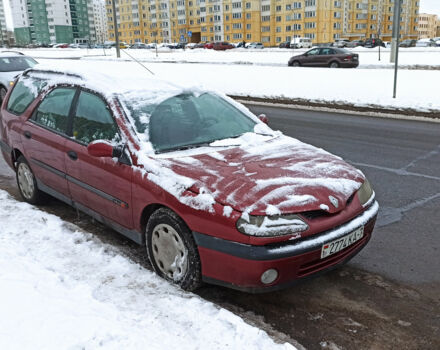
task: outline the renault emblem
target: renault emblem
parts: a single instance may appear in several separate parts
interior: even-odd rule
[[[329,197],[328,197],[331,203],[336,208],[338,208],[339,204],[338,199],[330,195]]]

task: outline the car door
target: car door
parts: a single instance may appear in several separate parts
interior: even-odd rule
[[[57,87],[47,94],[38,106],[29,120],[23,125],[22,132],[22,141],[25,157],[30,163],[32,169],[38,181],[38,186],[42,189],[63,200],[69,201],[70,195],[65,175],[66,171],[65,162],[68,119],[74,97],[76,92],[76,88],[66,87]]]
[[[314,48],[316,49],[309,50],[304,56],[301,63],[302,66],[315,66],[317,65],[317,61],[319,61],[319,56],[318,58],[320,48]]]
[[[110,109],[105,101],[99,96],[89,91],[81,90],[73,114],[70,137],[66,142],[66,150],[65,157],[67,177],[69,188],[73,201],[113,221],[126,228],[133,228],[131,204],[131,192],[132,170],[128,157],[124,161],[112,158],[93,157],[87,152],[87,145],[91,142],[98,140],[104,140],[117,144],[121,139],[117,125]]]
[[[335,59],[336,52],[334,49],[328,48],[322,48],[321,47],[320,52],[319,66],[325,66],[325,67],[329,65],[331,61]]]

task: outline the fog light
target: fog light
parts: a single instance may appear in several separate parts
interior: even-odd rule
[[[277,278],[278,277],[278,273],[277,270],[273,269],[267,269],[261,276],[261,282],[265,284],[270,284],[274,282]]]

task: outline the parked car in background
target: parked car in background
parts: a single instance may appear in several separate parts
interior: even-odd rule
[[[213,49],[216,50],[226,50],[235,48],[235,46],[227,42],[215,42],[213,45]]]
[[[19,52],[13,51],[2,51],[0,54],[0,106],[7,92],[7,91],[14,81],[17,75],[21,74],[24,71],[35,66],[38,63],[32,57],[26,56]]]
[[[350,41],[346,43],[345,47],[349,48],[362,47],[364,46],[365,42],[362,40],[352,40],[354,41]]]
[[[283,42],[279,44],[279,48],[290,48],[290,41],[285,41],[287,42]]]
[[[193,47],[196,48],[204,48],[205,47],[205,43],[198,43]]]
[[[67,43],[59,43],[61,44],[57,44],[52,47],[54,48],[68,48],[69,46],[69,44]]]
[[[359,55],[351,52],[345,49],[330,47],[326,47],[322,48],[314,48],[308,51],[303,54],[291,57],[288,62],[288,66],[299,67],[297,66],[311,67],[350,68],[354,68],[358,67],[359,63]]]
[[[195,43],[189,43],[185,45],[185,48],[190,49],[194,49],[197,44]]]
[[[0,130],[1,152],[8,165],[16,172],[17,186],[23,200],[34,205],[41,203],[50,195],[89,215],[146,248],[146,254],[156,274],[187,291],[195,290],[205,282],[252,292],[268,291],[285,288],[297,281],[342,265],[360,252],[371,238],[379,208],[373,189],[363,173],[336,156],[272,130],[259,118],[237,103],[214,93],[196,91],[142,75],[138,71],[108,72],[98,66],[71,65],[57,68],[52,65],[29,70],[16,81],[1,107]]]
[[[290,43],[290,47],[293,48],[311,48],[312,46],[312,41],[310,38],[306,38],[298,37],[297,38],[293,38]]]
[[[262,43],[258,42],[254,42],[250,43],[247,47],[249,49],[264,49],[264,45]]]
[[[213,49],[214,43],[210,42],[208,42],[204,44],[204,48],[207,49]]]
[[[133,49],[147,49],[149,48],[147,44],[143,43],[135,43],[133,44],[128,48]]]
[[[332,46],[335,47],[339,48],[343,48],[347,46],[350,42],[350,40],[348,39],[336,39]]]
[[[369,48],[373,48],[379,46],[385,47],[385,46],[384,42],[380,39],[374,38],[369,38],[365,40],[365,42],[364,47]]]
[[[407,40],[403,40],[399,45],[401,47],[409,48],[410,47],[415,47],[417,42],[417,40],[411,39],[405,39]]]
[[[418,47],[433,47],[437,46],[435,42],[431,39],[425,38],[427,39],[421,39],[417,41],[415,46]]]

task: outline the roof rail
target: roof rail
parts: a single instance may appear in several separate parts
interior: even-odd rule
[[[8,50],[3,50],[5,51],[0,51],[0,53],[14,53],[18,55],[26,55],[23,53],[18,51]]]
[[[52,70],[47,70],[30,68],[28,69],[22,73],[23,76],[27,75],[30,73],[37,73],[54,74],[72,77],[83,79],[83,78],[81,75],[72,73],[63,72]]]

